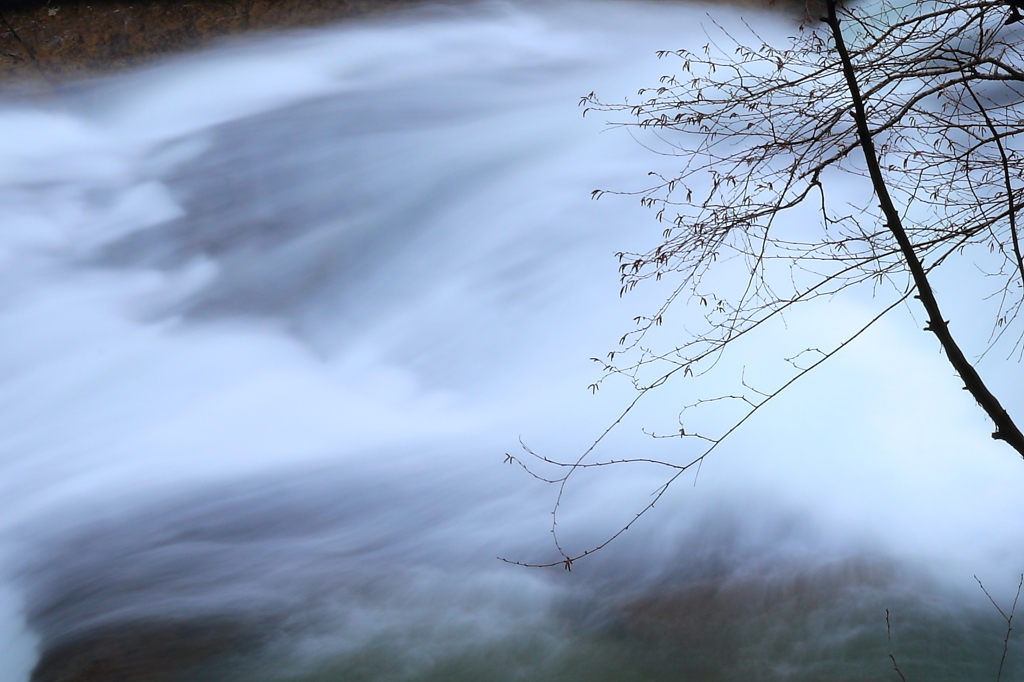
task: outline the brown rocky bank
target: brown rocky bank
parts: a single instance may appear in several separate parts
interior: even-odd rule
[[[4,3],[0,0],[0,82],[60,79],[95,75],[137,65],[165,56],[202,47],[227,36],[247,31],[310,27],[350,17],[410,7],[416,0],[61,0]]]

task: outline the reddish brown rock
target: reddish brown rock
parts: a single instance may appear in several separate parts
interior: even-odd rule
[[[84,0],[52,0],[15,4],[0,2],[0,80],[53,79],[92,75],[132,66],[163,56],[201,47],[226,36],[245,31],[307,27],[369,13],[409,7],[415,0]]]

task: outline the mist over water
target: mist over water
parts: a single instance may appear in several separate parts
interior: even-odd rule
[[[893,317],[754,421],[621,539],[570,572],[527,570],[496,560],[554,561],[549,532],[553,491],[501,462],[522,440],[540,453],[571,460],[611,422],[633,394],[613,381],[591,396],[597,358],[668,292],[654,287],[619,300],[614,252],[653,244],[661,230],[633,198],[589,199],[592,188],[640,189],[649,170],[673,168],[622,131],[580,115],[577,99],[594,89],[610,100],[627,97],[672,66],[654,59],[654,50],[704,44],[705,9],[695,4],[588,3],[445,6],[308,33],[257,37],[139,71],[0,102],[0,344],[0,679],[21,680],[50,680],[94,658],[140,679],[295,680],[527,679],[532,680],[890,679],[884,615],[893,613],[893,647],[915,679],[993,679],[1006,629],[970,576],[976,572],[1000,603],[1009,604],[1023,565],[1019,462],[987,438],[987,428],[910,316]],[[626,523],[663,478],[658,470],[617,468],[583,476],[568,491],[559,525],[568,548],[586,549]],[[724,369],[776,363],[798,344],[854,328],[872,302],[853,298],[793,317]],[[640,427],[666,431],[695,388],[669,385],[610,436],[600,455],[687,459],[684,444],[647,438]],[[784,36],[796,26],[786,16],[746,12],[766,35]]]

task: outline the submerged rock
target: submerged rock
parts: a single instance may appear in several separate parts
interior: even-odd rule
[[[216,671],[218,661],[247,654],[259,647],[266,636],[266,630],[241,621],[226,619],[215,619],[208,622],[156,623],[123,624],[94,631],[45,649],[32,674],[31,682],[173,682],[178,680],[202,678]]]

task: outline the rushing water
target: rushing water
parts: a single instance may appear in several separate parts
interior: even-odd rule
[[[624,537],[570,572],[516,568],[495,559],[552,560],[548,531],[553,491],[501,462],[520,439],[547,455],[572,458],[614,418],[631,394],[613,381],[592,397],[593,363],[663,291],[655,288],[618,300],[614,251],[651,244],[659,229],[632,198],[589,199],[590,189],[638,189],[651,167],[672,168],[624,133],[580,116],[576,100],[594,89],[609,99],[625,97],[663,72],[653,50],[704,43],[705,8],[693,5],[588,2],[550,7],[484,4],[438,8],[306,34],[260,37],[144,70],[0,103],[0,445],[0,680],[25,681],[42,655],[35,679],[110,679],[323,680],[628,680],[893,679],[884,610],[892,612],[892,648],[911,679],[993,679],[1006,628],[972,580],[976,572],[1002,604],[1010,603],[1023,562],[1019,463],[985,436],[985,425],[907,316],[885,323],[737,437]],[[619,468],[581,478],[564,502],[564,541],[581,550],[624,524],[658,482],[659,472]],[[608,438],[603,455],[674,457],[684,445],[643,437],[641,427],[670,428],[685,387],[668,387]],[[790,321],[790,331],[847,328],[871,303],[850,299]],[[745,362],[783,357],[788,347],[774,336],[749,349]],[[749,12],[763,33],[785,35],[790,19]]]

